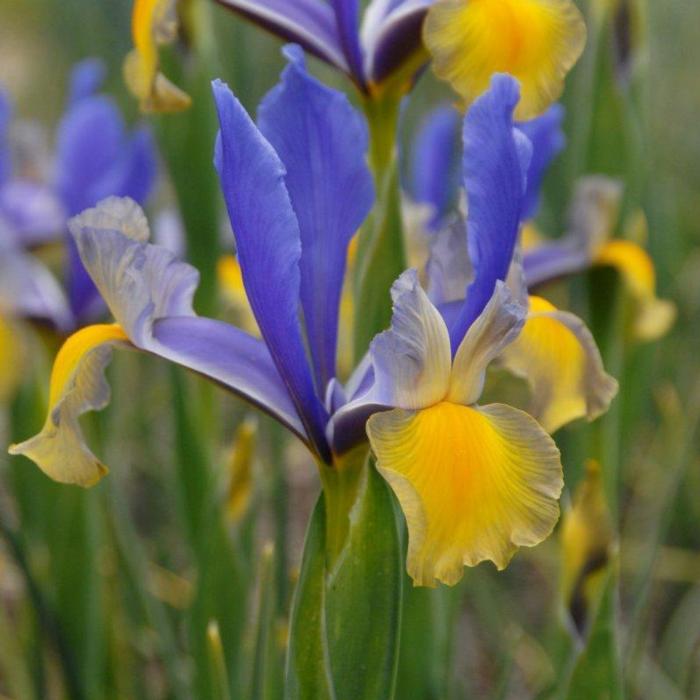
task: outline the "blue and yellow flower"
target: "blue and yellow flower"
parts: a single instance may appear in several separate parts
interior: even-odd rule
[[[85,411],[103,407],[108,397],[103,373],[113,346],[126,346],[154,354],[200,373],[266,411],[299,437],[315,457],[322,474],[348,469],[353,455],[373,451],[378,469],[397,494],[409,528],[408,570],[417,585],[454,584],[467,566],[487,559],[504,568],[517,547],[535,545],[549,534],[558,518],[562,475],[559,452],[546,430],[530,415],[504,404],[479,405],[486,369],[515,343],[529,320],[515,255],[532,144],[512,123],[519,96],[517,81],[500,74],[465,116],[463,178],[470,212],[462,238],[474,271],[459,300],[448,308],[432,303],[413,270],[405,271],[394,284],[392,327],[377,336],[346,384],[337,379],[338,322],[348,245],[373,205],[373,181],[366,164],[367,132],[365,122],[341,93],[328,89],[307,73],[299,47],[289,47],[282,80],[262,101],[255,124],[225,84],[215,80],[213,89],[221,127],[214,157],[233,230],[242,280],[262,338],[217,320],[197,316],[191,306],[199,274],[166,250],[148,243],[148,225],[141,209],[130,199],[111,198],[71,220],[71,230],[84,263],[117,323],[84,328],[68,340],[55,361],[48,417],[41,433],[10,450],[30,457],[52,478],[89,487],[107,470],[84,443],[77,417]]]

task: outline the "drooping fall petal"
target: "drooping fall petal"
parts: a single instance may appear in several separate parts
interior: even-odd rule
[[[377,461],[377,466],[396,494],[406,517],[409,534],[407,568],[416,585],[434,586],[438,581],[453,585],[462,577],[464,565],[473,566],[484,560],[492,560],[500,570],[505,567],[518,546],[534,546],[549,535],[559,516],[558,499],[563,484],[559,452],[551,439],[531,417],[515,409],[498,404],[477,408],[442,402],[427,409],[416,411],[394,410],[373,415],[366,426]]]
[[[586,27],[580,12],[571,0],[439,0],[429,9],[424,26],[424,41],[433,57],[433,68],[438,77],[448,81],[468,104],[487,89],[492,74],[500,72],[511,74],[522,83],[522,98],[516,113],[518,119],[530,119],[543,112],[561,93],[565,76],[579,58],[585,45]]]
[[[539,297],[531,296],[529,314],[522,332],[515,341],[504,350],[501,359],[506,368],[527,380],[532,388],[532,406],[530,411],[550,434],[570,421],[582,417],[592,420],[606,411],[617,392],[617,381],[605,372],[595,341],[583,322],[571,313],[560,311],[547,301]]]

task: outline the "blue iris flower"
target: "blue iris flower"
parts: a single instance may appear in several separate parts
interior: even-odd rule
[[[3,263],[0,272],[1,304],[15,314],[49,321],[63,331],[83,324],[103,308],[99,295],[82,264],[73,240],[67,232],[67,219],[110,195],[128,196],[143,204],[156,181],[156,153],[150,132],[144,127],[128,130],[120,111],[112,99],[98,92],[104,80],[105,69],[100,61],[89,59],[78,64],[72,71],[66,108],[57,129],[54,154],[49,158],[14,153],[11,143],[11,104],[7,93],[0,91],[0,245],[3,251]],[[64,237],[70,250],[65,274],[67,289],[66,295],[47,269],[28,252],[34,247]],[[30,142],[28,151],[39,150]]]

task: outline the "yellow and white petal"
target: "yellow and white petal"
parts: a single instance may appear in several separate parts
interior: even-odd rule
[[[407,568],[416,585],[434,586],[438,580],[452,586],[462,578],[464,565],[473,566],[484,560],[492,560],[500,570],[507,565],[518,546],[535,546],[550,534],[559,516],[558,500],[563,484],[559,451],[552,440],[530,416],[513,408],[498,404],[477,408],[442,402],[427,409],[416,411],[393,410],[373,415],[368,421],[367,432],[377,460],[378,469],[396,493],[407,521],[409,536]]]
[[[592,420],[607,410],[618,389],[617,381],[605,372],[600,354],[591,333],[580,319],[572,314],[558,310],[551,303],[539,297],[531,296],[528,318],[520,335],[501,355],[501,363],[513,373],[528,380],[532,391],[532,406],[530,411],[550,434],[570,421],[583,417]]]
[[[441,78],[449,82],[468,104],[487,89],[491,76],[499,72],[511,74],[521,82],[522,97],[515,116],[520,120],[530,119],[541,113],[561,95],[565,76],[581,55],[586,42],[586,27],[582,17],[572,0],[437,0],[428,11],[423,31],[424,42],[432,55],[434,72]]]
[[[393,311],[391,328],[375,337],[371,345],[370,350],[374,371],[373,399],[376,403],[408,409],[424,408],[444,399],[448,391],[452,364],[449,334],[444,321],[421,287],[415,270],[407,270],[396,281],[392,287]]]
[[[498,281],[493,295],[483,311],[470,327],[460,345],[454,359],[448,395],[448,400],[465,406],[475,403],[481,395],[487,367],[520,333],[525,321],[526,309],[514,301],[509,289],[503,281]]]
[[[620,239],[615,239],[604,244],[598,251],[594,262],[599,265],[613,266],[621,276],[626,288],[636,305],[636,310],[633,329],[635,337],[646,342],[657,339],[668,333],[676,318],[676,307],[672,302],[656,298],[656,275],[652,259],[646,251],[634,242]]]
[[[18,328],[14,321],[0,314],[0,403],[4,403],[10,400],[21,379],[24,360],[22,341]]]
[[[86,411],[103,409],[108,404],[110,391],[104,377],[104,370],[111,357],[112,346],[116,344],[128,345],[128,339],[121,327],[115,324],[87,326],[68,338],[58,353],[52,370],[49,399],[49,412],[41,432],[23,443],[10,446],[9,453],[16,455],[22,454],[31,459],[50,477],[58,482],[75,484],[85,487],[93,486],[108,472],[107,467],[100,462],[85,444],[78,418]]]
[[[127,56],[124,62],[124,76],[128,89],[139,99],[141,108],[144,112],[174,112],[188,108],[191,102],[190,97],[158,71],[158,46],[171,41],[175,38],[177,30],[176,8],[174,0],[135,0],[132,15],[132,32],[134,48]]]

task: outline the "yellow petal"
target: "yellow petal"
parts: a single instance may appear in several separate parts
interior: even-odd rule
[[[565,604],[578,630],[583,631],[592,604],[606,566],[609,561],[613,538],[612,524],[603,489],[600,465],[591,459],[586,466],[586,476],[576,491],[572,506],[564,515],[561,536],[563,566],[562,571],[562,593]]]
[[[498,72],[510,73],[521,82],[522,98],[515,114],[519,120],[529,119],[541,113],[561,95],[565,76],[579,58],[585,45],[586,27],[580,12],[571,0],[437,0],[428,12],[424,27],[424,41],[433,57],[433,68],[438,77],[448,81],[468,104],[487,89],[491,76]]]
[[[23,367],[23,353],[21,340],[16,325],[10,320],[0,315],[0,403],[4,403],[11,398],[21,379]]]
[[[124,62],[124,77],[129,90],[139,99],[142,112],[172,112],[186,109],[190,104],[190,97],[158,71],[158,45],[172,41],[176,37],[177,23],[173,0],[135,0],[132,15],[132,35],[135,48],[128,54]]]
[[[641,340],[655,340],[667,333],[676,318],[676,308],[673,302],[656,298],[656,277],[653,261],[646,251],[634,242],[620,239],[607,241],[597,252],[595,264],[615,267],[622,278],[626,288],[636,305],[636,312],[634,322],[634,335]]]
[[[109,402],[109,388],[104,379],[103,372],[110,359],[112,345],[129,342],[121,327],[115,324],[87,326],[69,337],[59,351],[52,370],[49,398],[49,412],[41,432],[23,443],[11,446],[9,452],[16,455],[22,454],[33,460],[48,476],[59,482],[76,484],[86,487],[94,485],[108,472],[107,467],[96,458],[85,444],[78,419],[85,411],[102,409]]]
[[[506,348],[501,357],[503,365],[517,375],[527,379],[532,389],[533,401],[531,412],[540,422],[547,431],[551,433],[572,420],[582,417],[592,420],[606,411],[618,388],[617,382],[605,372],[600,355],[594,340],[583,322],[572,314],[560,311],[547,301],[539,297],[531,296],[528,317],[522,332],[514,342]]]
[[[477,408],[442,402],[427,409],[416,411],[393,410],[372,416],[366,427],[379,469],[397,495],[407,521],[409,536],[407,568],[416,585],[434,586],[437,580],[452,585],[461,579],[464,565],[473,566],[484,560],[492,560],[499,569],[505,567],[518,546],[535,546],[550,534],[558,518],[559,510],[557,500],[563,487],[559,452],[552,440],[529,415],[507,406],[495,405]]]
[[[220,288],[226,301],[231,305],[237,316],[238,325],[252,335],[260,338],[260,332],[249,302],[245,289],[241,270],[237,258],[233,255],[226,255],[220,257],[217,266],[217,275]]]

